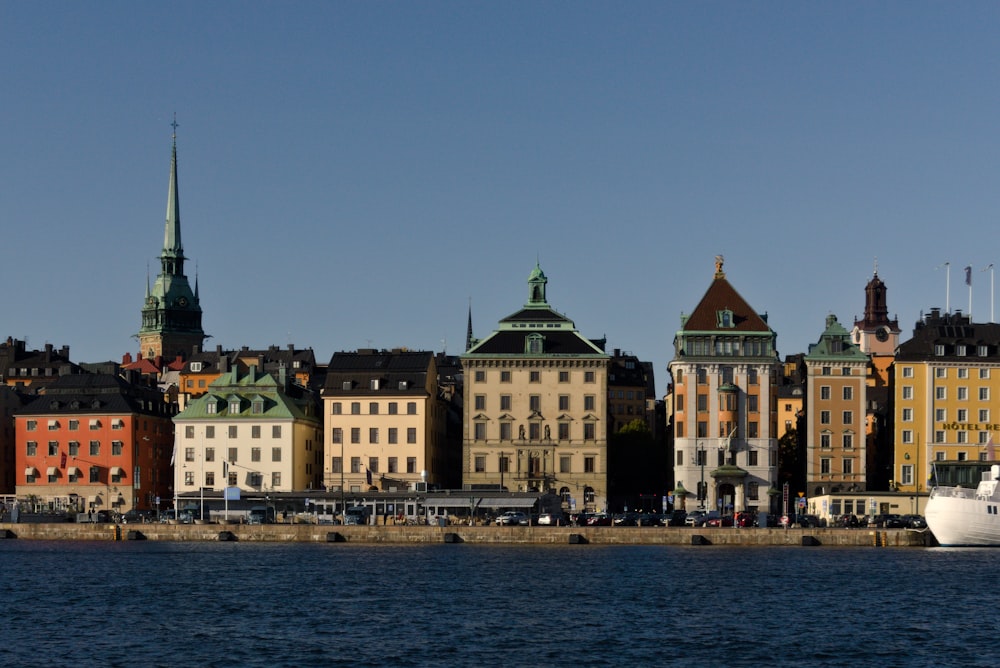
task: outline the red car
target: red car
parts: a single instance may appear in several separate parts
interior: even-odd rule
[[[714,527],[732,527],[734,522],[732,514],[719,517],[712,517],[705,522],[705,526]]]

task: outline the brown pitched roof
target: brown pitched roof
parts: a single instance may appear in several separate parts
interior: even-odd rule
[[[717,313],[727,309],[733,313],[734,327],[724,329],[729,332],[771,332],[770,328],[761,316],[754,311],[744,299],[732,286],[721,271],[716,273],[714,280],[683,326],[682,331],[704,331],[721,330],[718,324]]]

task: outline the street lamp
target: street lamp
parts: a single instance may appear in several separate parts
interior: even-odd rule
[[[698,492],[699,500],[699,510],[705,510],[706,493],[704,476],[706,452],[704,446],[704,444],[699,442],[698,445],[699,459],[701,472]]]

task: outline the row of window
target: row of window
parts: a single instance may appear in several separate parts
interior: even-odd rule
[[[124,442],[116,440],[111,442],[111,454],[114,456],[121,456],[124,452]],[[100,456],[101,452],[101,442],[97,440],[91,440],[89,443],[89,456]],[[38,442],[34,441],[26,441],[26,456],[31,457],[38,455]],[[79,456],[80,452],[80,442],[76,441],[68,441],[68,455],[74,457]],[[47,446],[47,452],[48,456],[55,456],[59,455],[59,441],[48,441]]]
[[[528,377],[530,383],[540,383],[542,372],[537,370],[529,370]],[[487,372],[483,370],[477,370],[473,375],[474,382],[479,383],[486,383]],[[571,383],[571,372],[560,370],[557,377],[559,383]],[[512,383],[512,372],[508,370],[500,370],[500,383]],[[596,383],[596,372],[592,371],[583,371],[583,377],[584,383]]]
[[[529,457],[527,463],[529,477],[540,476],[543,472],[543,463],[541,457]],[[559,473],[564,474],[576,473],[580,471],[573,471],[571,455],[561,455],[558,463]],[[487,454],[475,454],[473,458],[474,473],[487,473]],[[496,472],[511,473],[511,457],[506,455],[499,455],[496,459],[497,463]],[[583,468],[582,473],[596,473],[596,456],[586,454],[583,458]]]
[[[385,472],[391,474],[403,472],[399,469],[400,462],[398,457],[391,456],[386,458],[386,467]],[[362,473],[362,457],[350,457],[350,472],[354,474]],[[369,457],[367,460],[367,471],[374,473],[380,473],[380,458],[376,457]],[[417,457],[407,457],[405,460],[405,473],[412,474],[417,473]],[[343,473],[343,459],[338,456],[332,458],[332,473],[336,474]]]
[[[395,427],[385,428],[387,444],[399,444],[399,429]],[[381,442],[381,432],[380,428],[374,427],[368,429],[368,444],[377,444]],[[331,429],[332,439],[332,443],[336,444],[340,444],[344,443],[344,432],[343,428],[336,427]],[[361,444],[362,429],[359,427],[354,427],[350,429],[350,443],[355,444]],[[417,428],[413,427],[406,428],[406,444],[417,444]]]
[[[541,422],[530,422],[526,431],[524,424],[518,426],[518,440],[541,441],[544,435],[544,440],[551,440],[551,432],[549,424],[544,426],[544,432]],[[500,421],[499,426],[499,441],[513,441],[513,423],[509,421]],[[487,422],[477,421],[473,425],[474,440],[481,441],[487,440]],[[571,440],[571,424],[567,422],[558,422],[557,427],[557,439],[561,441]],[[596,424],[592,422],[582,422],[582,429],[583,440],[596,440]]]
[[[704,338],[686,338],[684,344],[686,354],[694,356],[707,356],[713,354],[723,356],[769,356],[771,352],[771,344],[770,340],[752,339],[744,339],[733,337],[706,337]]]
[[[819,415],[820,421],[819,419],[820,424],[826,425],[831,424],[832,414],[830,410],[821,410]],[[846,425],[853,424],[853,411],[847,410],[842,411],[841,420],[841,424]]]
[[[87,471],[88,482],[94,484],[119,484],[125,480],[124,469],[120,467],[112,467],[109,472],[108,481],[102,481],[100,475],[102,468],[98,466],[90,466]],[[72,466],[67,468],[67,484],[83,483],[82,468]],[[51,466],[46,473],[46,482],[52,484],[59,484],[59,470]],[[37,469],[30,467],[26,472],[26,484],[33,484],[39,481],[40,475]],[[138,467],[136,467],[136,476],[138,481]]]
[[[240,431],[238,425],[228,425],[226,429],[226,434],[229,439],[238,439]],[[258,439],[262,437],[262,429],[261,425],[250,425],[250,437],[253,439]],[[213,439],[216,437],[216,425],[205,425],[205,439]],[[279,439],[282,437],[282,425],[271,425],[271,439]],[[185,439],[191,439],[195,438],[195,425],[185,425]]]
[[[735,423],[728,421],[720,421],[717,433],[712,437],[727,438],[736,435],[734,431],[736,427]],[[759,423],[756,421],[749,421],[746,423],[745,438],[759,438]],[[699,420],[696,424],[696,438],[709,438],[709,430],[707,421]],[[685,438],[685,421],[679,421],[675,426],[675,436],[678,438]]]
[[[720,385],[734,384],[735,372],[734,367],[728,366],[721,366],[718,378]],[[697,385],[707,385],[709,381],[708,370],[704,367],[698,367],[696,371]],[[751,368],[747,370],[746,379],[748,385],[758,385],[758,374],[756,369]],[[675,369],[674,374],[677,386],[683,385],[684,375],[683,369]]]
[[[849,475],[855,473],[855,468],[854,459],[850,458],[843,458],[838,460],[841,462],[841,474]],[[824,457],[820,459],[820,473],[826,475],[832,474],[833,459]]]
[[[226,451],[227,456],[225,461],[229,463],[236,463],[238,459],[239,448],[235,447],[229,447]],[[184,450],[184,462],[194,462],[196,457],[196,448],[188,445]],[[261,462],[262,448],[258,447],[250,447],[250,462]],[[216,461],[216,448],[207,446],[204,450],[205,454],[204,462],[212,462]],[[282,462],[282,447],[271,447],[271,462]]]
[[[854,434],[850,432],[841,434],[841,447],[849,450],[854,448]],[[820,436],[820,447],[823,449],[830,449],[832,445],[833,434],[827,433],[822,433]]]
[[[727,460],[727,451],[719,448],[716,452],[716,466],[723,466],[727,464],[733,465],[737,465],[737,453],[728,452],[728,461]],[[711,451],[703,449],[695,450],[694,466],[707,466],[709,457]],[[759,465],[759,460],[758,451],[754,450],[746,450],[745,464],[752,467]],[[678,466],[684,466],[684,450],[678,450],[676,454]]]
[[[500,411],[512,411],[512,395],[506,394],[500,394],[498,407]],[[542,412],[542,395],[533,394],[529,397],[529,411]],[[486,411],[487,396],[483,394],[475,394],[473,403],[474,411]],[[564,395],[557,396],[557,411],[571,411],[570,395]],[[590,411],[596,410],[596,395],[590,394],[583,397],[583,410]]]
[[[718,409],[722,411],[732,411],[737,409],[736,398],[735,394],[730,392],[721,392],[718,396]],[[755,394],[746,394],[746,411],[752,413],[759,412],[759,397]],[[698,393],[696,396],[696,410],[699,412],[708,412],[709,395],[705,393]],[[678,411],[684,411],[684,394],[677,394],[677,403]]]
[[[368,403],[368,414],[373,415],[381,414],[380,402],[373,401]],[[335,415],[339,415],[343,414],[343,406],[342,402],[331,402],[331,414]],[[398,402],[392,401],[387,403],[387,414],[392,415],[399,414],[398,408],[399,408]],[[361,415],[362,402],[350,402],[350,414],[355,415]],[[417,402],[407,402],[406,407],[406,415],[417,415]]]
[[[261,487],[263,483],[264,478],[263,474],[256,472],[249,472],[247,475],[247,485],[251,487]],[[204,474],[204,487],[209,488],[214,488],[216,484],[216,472],[207,470]],[[270,473],[271,488],[276,488],[280,487],[282,482],[282,477],[281,472],[275,471]],[[184,470],[184,485],[187,487],[192,487],[196,484],[194,471]],[[229,472],[226,478],[226,482],[227,486],[232,487],[238,486],[238,472]]]
[[[955,409],[955,421],[961,423],[967,423],[969,420],[969,410],[964,408]],[[943,408],[937,408],[934,412],[934,418],[936,422],[948,422],[947,409]],[[990,409],[978,409],[977,414],[979,423],[990,423]],[[911,422],[914,418],[914,410],[911,408],[903,408],[901,411],[901,420],[904,422]]]
[[[966,401],[969,397],[969,388],[964,386],[956,387],[956,399],[960,401]],[[901,386],[901,398],[904,400],[912,400],[914,397],[914,388],[911,386]],[[942,386],[935,386],[935,400],[947,400],[947,388]],[[980,401],[986,401],[990,400],[990,387],[978,387],[978,397]]]
[[[50,431],[58,431],[61,427],[61,422],[57,419],[49,419],[46,427]],[[117,418],[111,420],[111,426],[112,430],[120,430],[124,429],[124,420]],[[67,424],[69,430],[75,431],[80,429],[80,420],[76,419],[68,419]],[[99,430],[102,426],[101,420],[97,419],[90,419],[88,425],[90,430]],[[34,420],[26,420],[26,430],[30,432],[38,430],[38,421]]]
[[[842,400],[849,401],[853,400],[854,386],[842,386]],[[832,390],[831,386],[824,386],[826,385],[820,387],[820,400],[831,400]]]
[[[968,430],[935,430],[932,443],[945,444],[951,443],[956,444],[961,444],[970,443]],[[905,429],[900,431],[902,444],[914,444],[914,431]],[[977,441],[979,445],[986,445],[989,441],[991,437],[991,431],[978,431]]]
[[[934,377],[940,379],[949,377],[949,367],[935,367],[934,372]],[[904,378],[914,378],[914,367],[910,366],[901,366],[901,376]],[[959,367],[955,369],[957,379],[965,379],[969,378],[969,369],[964,367]],[[990,379],[990,368],[978,368],[978,375],[979,379]]]

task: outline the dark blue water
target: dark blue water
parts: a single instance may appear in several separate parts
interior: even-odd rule
[[[541,547],[450,545],[414,546],[145,542],[89,543],[0,540],[0,665],[7,666],[810,666],[996,666],[1000,621],[995,574],[1000,550],[565,546]]]

